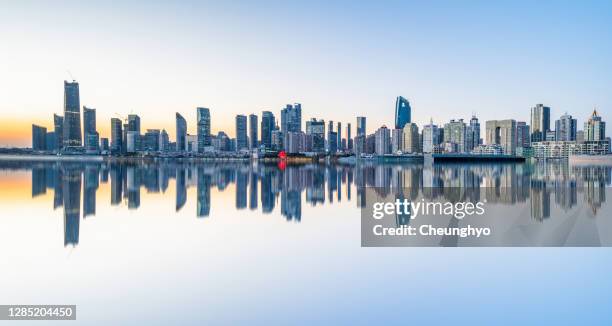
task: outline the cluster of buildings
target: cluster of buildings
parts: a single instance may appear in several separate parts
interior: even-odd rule
[[[394,128],[390,129],[384,125],[371,134],[366,132],[366,117],[356,117],[356,136],[352,136],[351,123],[347,123],[344,130],[341,122],[319,120],[314,118],[305,122],[305,130],[302,129],[302,106],[298,103],[286,105],[280,112],[280,123],[273,113],[265,110],[261,114],[261,122],[257,114],[235,116],[235,138],[230,138],[225,132],[211,133],[211,111],[204,107],[197,107],[197,132],[195,136],[187,133],[187,121],[178,111],[175,116],[176,126],[175,142],[171,142],[167,130],[153,129],[141,130],[141,121],[139,115],[131,114],[124,118],[112,118],[110,139],[101,137],[96,129],[96,110],[83,105],[83,122],[81,127],[79,84],[75,81],[70,82],[64,81],[64,116],[54,115],[54,131],[49,131],[43,126],[32,125],[32,148],[36,151],[50,151],[60,153],[74,153],[128,155],[143,153],[163,153],[183,155],[230,155],[247,156],[254,153],[263,154],[284,151],[288,154],[319,155],[354,154],[359,157],[366,155],[395,155],[433,153],[451,153],[481,155],[514,155],[544,159],[566,158],[571,155],[600,155],[610,153],[610,139],[605,136],[605,123],[595,110],[586,122],[582,130],[577,129],[577,120],[567,113],[563,115],[551,126],[550,107],[538,104],[532,108],[530,124],[512,119],[486,121],[484,140],[481,136],[481,124],[475,115],[467,123],[462,119],[452,120],[439,126],[431,121],[420,130],[418,125],[412,121],[410,101],[401,96],[396,98]]]

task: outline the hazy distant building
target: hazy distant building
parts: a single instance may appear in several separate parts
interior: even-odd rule
[[[390,136],[390,130],[384,125],[376,131],[375,136],[375,150],[376,154],[380,155],[389,154],[391,149]]]
[[[209,108],[199,107],[197,109],[197,152],[204,152],[205,147],[211,146],[211,118]],[[246,131],[246,125],[245,127],[245,133]]]
[[[550,107],[545,106],[542,104],[538,104],[531,109],[531,122],[530,126],[531,130],[531,141],[533,142],[544,141],[546,138],[546,132],[550,130]]]
[[[572,116],[567,114],[561,116],[559,120],[556,120],[555,124],[556,140],[559,141],[576,141],[577,124],[577,120],[572,118]]]
[[[366,117],[357,117],[357,136],[366,136]]]
[[[250,148],[252,149],[257,148],[259,144],[258,137],[258,116],[254,114],[250,114],[249,117],[249,130]]]
[[[516,144],[517,148],[520,147],[529,147],[531,142],[531,136],[530,129],[529,125],[526,124],[526,122],[519,121],[517,123],[516,138],[517,136]]]
[[[605,131],[605,123],[602,119],[598,114],[596,110],[594,110],[589,120],[585,122],[584,127],[584,137],[586,141],[601,141],[606,140]]]
[[[466,129],[465,152],[470,152],[480,144],[480,124],[478,120],[475,116],[472,116],[469,124]]]
[[[272,133],[275,128],[275,118],[272,112],[266,111],[262,111],[261,130],[261,141],[263,146],[267,149],[272,149]]]
[[[111,152],[116,153],[120,153],[122,152],[123,142],[123,138],[122,123],[120,119],[116,118],[112,118],[111,121]]]
[[[411,108],[408,100],[401,96],[396,97],[395,112],[395,129],[402,129],[406,123],[411,123]]]
[[[448,123],[444,125],[444,143],[448,143],[453,148],[453,152],[465,152],[466,146],[466,125],[463,121],[463,118],[458,120],[452,120]]]
[[[434,125],[431,119],[429,124],[423,127],[423,147],[422,149],[423,153],[434,153],[435,148],[440,142],[439,138],[438,140],[439,133],[437,125]]]
[[[63,147],[78,147],[82,146],[81,124],[80,117],[80,108],[79,85],[76,81],[70,82],[64,81],[64,110],[63,143]]]
[[[302,116],[301,107],[301,103],[296,103],[292,105],[287,103],[286,107],[281,110],[281,131],[285,134],[289,132],[298,132],[302,131],[301,128],[301,114]]]
[[[508,154],[512,155],[516,154],[516,121],[511,119],[506,120],[492,120],[486,122],[486,139],[487,145],[492,145],[496,144],[501,146],[503,150],[504,154]]]
[[[46,127],[44,127],[33,124],[32,127],[32,149],[35,150],[46,150],[46,137],[47,131]]]
[[[248,149],[247,134],[247,117],[243,115],[237,115],[235,119],[236,127],[236,150],[239,151],[244,149]]]
[[[176,115],[176,151],[179,152],[186,151],[187,149],[186,139],[187,133],[187,123],[183,116],[177,112]]]
[[[320,153],[325,151],[325,124],[323,120],[317,120],[313,117],[311,120],[306,122],[306,134],[312,136],[312,151]]]
[[[407,123],[404,127],[402,132],[403,136],[403,140],[402,145],[403,143],[402,153],[416,153],[420,152],[420,148],[419,139],[420,137],[418,127],[415,123]]]

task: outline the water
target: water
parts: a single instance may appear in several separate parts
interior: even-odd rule
[[[608,308],[612,292],[610,248],[361,248],[360,208],[364,203],[365,185],[383,189],[413,189],[417,194],[427,187],[488,188],[487,198],[501,204],[508,212],[518,205],[527,205],[526,218],[540,225],[553,225],[558,216],[582,209],[580,215],[600,224],[610,219],[607,192],[612,177],[611,167],[592,166],[582,167],[564,164],[422,165],[300,165],[157,163],[138,164],[100,163],[14,162],[0,161],[0,252],[3,257],[0,304],[76,304],[79,323],[95,324],[148,322],[153,324],[184,323],[277,323],[308,324],[316,322],[339,323],[472,323],[610,322]]]

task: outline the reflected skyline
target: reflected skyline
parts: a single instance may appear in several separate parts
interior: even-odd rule
[[[302,221],[303,206],[334,205],[343,201],[354,202],[356,210],[365,205],[366,187],[373,187],[376,192],[383,196],[393,193],[397,198],[414,200],[420,196],[428,200],[443,199],[450,201],[474,201],[485,200],[490,203],[508,205],[529,202],[531,219],[542,223],[551,217],[551,206],[557,206],[565,212],[580,204],[586,205],[595,216],[606,199],[605,189],[612,184],[612,166],[570,166],[566,163],[468,164],[447,164],[425,165],[421,164],[395,165],[378,164],[350,165],[313,164],[280,166],[273,164],[228,163],[220,164],[199,164],[187,162],[137,163],[102,162],[98,163],[57,162],[19,162],[1,161],[0,170],[31,170],[31,198],[53,191],[53,210],[62,207],[64,219],[64,246],[79,244],[79,226],[81,218],[90,218],[96,215],[96,205],[106,205],[125,207],[130,211],[141,207],[141,193],[161,193],[170,198],[169,181],[175,178],[175,212],[181,211],[189,200],[196,200],[195,218],[210,218],[215,199],[210,192],[213,187],[222,192],[232,185],[235,212],[245,209],[258,210],[263,214],[269,214],[276,210],[288,221],[298,223]],[[96,199],[101,186],[110,187],[110,202],[102,203]],[[409,223],[410,215],[397,216],[397,226]],[[196,189],[196,198],[188,198],[188,188]]]

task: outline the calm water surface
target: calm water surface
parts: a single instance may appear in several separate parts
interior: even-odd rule
[[[508,212],[520,204],[529,208],[524,212],[529,219],[542,225],[553,225],[560,214],[572,214],[578,209],[581,217],[598,225],[612,219],[606,192],[612,182],[612,168],[599,166],[576,167],[563,164],[432,165],[299,165],[155,163],[147,164],[22,162],[0,161],[0,245],[3,261],[0,282],[0,304],[77,304],[79,322],[86,324],[130,323],[145,321],[151,324],[221,322],[309,324],[315,322],[359,324],[381,322],[491,323],[494,315],[496,324],[552,322],[611,322],[608,309],[612,296],[612,249],[606,248],[362,248],[360,244],[360,207],[365,203],[365,185],[382,190],[404,189],[417,195],[425,188],[487,188],[486,199],[501,204]]]

